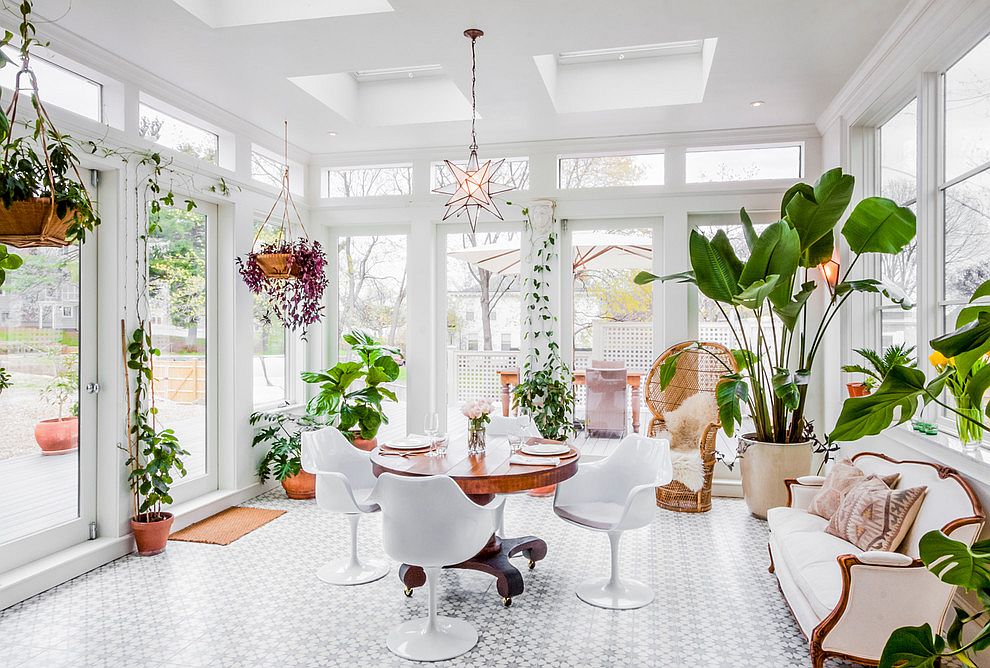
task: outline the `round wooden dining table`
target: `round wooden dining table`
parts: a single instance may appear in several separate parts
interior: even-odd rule
[[[390,449],[386,443],[376,448],[370,455],[375,476],[386,472],[406,476],[447,475],[455,481],[469,498],[480,504],[487,504],[498,494],[512,494],[558,483],[576,475],[580,453],[572,445],[568,454],[556,459],[549,457],[546,465],[525,465],[510,462],[511,452],[506,437],[489,437],[484,455],[469,455],[466,441],[451,441],[443,457],[430,457],[423,453],[408,453]],[[508,538],[493,534],[487,545],[476,555],[467,561],[446,567],[486,572],[496,578],[497,590],[505,607],[511,606],[512,598],[524,592],[523,578],[519,570],[509,562],[510,558],[519,555],[526,556],[530,570],[547,555],[547,542],[535,536]],[[403,564],[398,571],[405,588],[406,595],[411,597],[413,589],[426,583],[425,571],[419,566]],[[544,439],[528,439],[532,443],[558,443]]]

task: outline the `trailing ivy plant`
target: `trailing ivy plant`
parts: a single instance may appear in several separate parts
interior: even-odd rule
[[[540,434],[548,439],[565,440],[576,432],[573,419],[575,403],[572,373],[561,358],[556,332],[558,319],[551,311],[547,274],[551,271],[551,264],[557,257],[557,234],[551,231],[537,247],[531,275],[523,283],[524,313],[524,338],[530,338],[530,353],[523,364],[521,381],[513,390],[512,405],[529,411]],[[528,208],[522,208],[528,230],[533,231]]]
[[[155,405],[154,384],[154,358],[161,352],[153,346],[151,332],[146,323],[141,322],[128,341],[125,331],[125,323],[121,320],[121,333],[124,346],[125,376],[129,421],[127,447],[128,482],[132,496],[132,520],[139,522],[155,522],[163,519],[163,505],[172,503],[170,492],[174,471],[184,478],[186,470],[181,458],[189,453],[182,448],[173,430],[169,428],[159,428],[157,421],[158,410]],[[130,374],[133,370],[135,378],[131,394]]]
[[[305,414],[294,414],[275,412],[255,412],[250,416],[249,423],[257,429],[251,446],[268,445],[268,449],[258,465],[257,470],[259,478],[263,482],[270,478],[281,481],[296,475],[301,471],[301,432],[322,428],[327,425],[324,417]]]

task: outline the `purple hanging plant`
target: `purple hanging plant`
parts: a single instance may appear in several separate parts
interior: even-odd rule
[[[266,298],[267,305],[261,319],[269,324],[274,316],[291,330],[301,329],[304,335],[308,326],[319,321],[323,315],[323,296],[329,282],[325,272],[327,261],[321,245],[318,241],[300,238],[293,242],[282,240],[267,244],[262,244],[258,250],[248,253],[245,259],[236,258],[240,274],[251,292]],[[268,277],[258,263],[258,256],[268,254],[289,254],[292,278]]]

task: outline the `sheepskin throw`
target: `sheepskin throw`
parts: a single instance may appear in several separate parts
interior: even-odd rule
[[[677,409],[665,412],[663,417],[670,442],[670,450],[687,451],[695,451],[699,449],[700,439],[703,431],[708,425],[716,420],[717,410],[717,404],[714,396],[708,393],[698,393],[686,399]]]
[[[672,479],[681,483],[692,492],[697,492],[701,490],[704,484],[704,469],[700,452],[697,448],[694,452],[672,451],[670,453],[673,472]]]

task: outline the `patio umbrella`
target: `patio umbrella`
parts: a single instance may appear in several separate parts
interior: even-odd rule
[[[602,236],[592,233],[578,233],[573,236],[574,255],[573,272],[576,274],[582,271],[612,269],[648,270],[652,267],[653,252],[651,239],[638,237]],[[501,243],[450,251],[449,255],[494,273],[513,275],[518,274],[521,260],[520,246]]]

